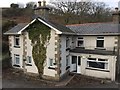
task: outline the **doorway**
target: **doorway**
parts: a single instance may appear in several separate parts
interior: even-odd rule
[[[79,56],[72,56],[72,57],[71,61],[72,59],[71,64],[71,72],[81,73],[81,57]]]

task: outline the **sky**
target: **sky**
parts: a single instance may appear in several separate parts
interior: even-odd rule
[[[33,2],[37,2],[41,0],[2,0],[0,1],[0,7],[10,7],[10,5],[11,3],[20,3],[20,4],[24,4],[25,5],[27,2],[33,1]],[[113,8],[118,7],[118,3],[120,0],[92,0],[97,2],[105,2],[106,4],[109,5],[110,7],[113,7]],[[47,5],[50,1],[54,2],[54,1],[60,1],[60,0],[46,0],[47,1]],[[90,0],[82,0],[82,1],[90,1]],[[80,0],[78,0],[79,2]],[[69,1],[69,0],[66,1]],[[71,0],[70,0],[71,1]]]

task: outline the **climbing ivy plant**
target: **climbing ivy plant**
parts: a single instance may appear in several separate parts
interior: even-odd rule
[[[36,66],[37,66],[40,77],[43,73],[44,65],[44,63],[46,59],[46,51],[47,43],[49,42],[50,38],[50,28],[45,25],[39,21],[37,20],[27,28],[27,30],[29,34],[29,38],[31,41],[33,47],[32,51],[32,55]]]

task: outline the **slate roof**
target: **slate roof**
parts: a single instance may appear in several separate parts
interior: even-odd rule
[[[93,50],[89,49],[85,49],[81,48],[77,47],[79,48],[76,48],[69,51],[75,53],[79,53],[92,54],[97,54],[100,55],[98,54],[103,55],[117,55],[117,52],[113,51],[102,50],[98,49]]]
[[[40,17],[38,18],[44,21],[44,22],[50,25],[58,30],[62,32],[62,34],[74,34],[74,32],[68,28],[66,26],[55,23],[41,18]],[[16,34],[27,25],[30,23],[21,23],[17,25],[11,29],[4,33],[5,34]]]
[[[62,32],[64,33],[62,34],[72,33],[70,34],[74,33],[72,30],[65,26],[60,24],[56,24],[58,23],[48,21],[47,23],[52,26],[61,31]]]
[[[28,24],[29,23],[20,23],[14,27],[3,34],[16,34]]]
[[[112,34],[110,35],[114,34],[118,34],[119,33],[120,35],[120,24],[108,23],[90,23],[86,24],[80,24],[66,25],[66,26],[72,30],[74,32],[79,35],[86,35],[99,34],[103,34],[101,35],[108,34]]]
[[[60,24],[47,20],[44,19],[40,17],[37,17],[40,19],[52,26],[62,32],[64,33],[62,34],[66,33],[64,34],[71,33],[73,34],[74,32],[69,28],[64,25]]]

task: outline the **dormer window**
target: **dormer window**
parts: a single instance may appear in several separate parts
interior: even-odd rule
[[[78,37],[77,40],[77,47],[84,47],[84,42],[83,37]]]
[[[20,45],[20,37],[19,36],[15,36],[14,39],[14,47],[18,47],[19,49]]]

